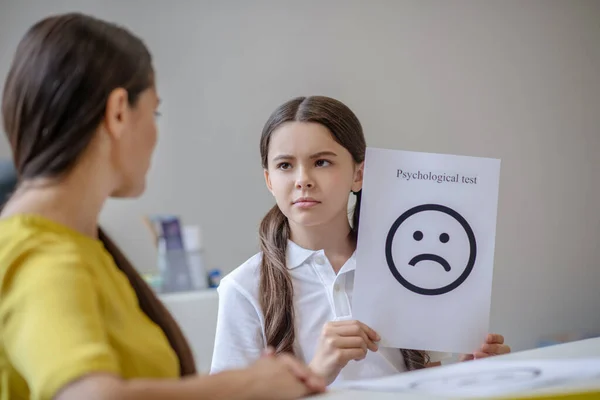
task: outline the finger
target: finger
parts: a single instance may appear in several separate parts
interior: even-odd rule
[[[378,351],[378,345],[374,342],[368,338],[367,334],[359,327],[355,326],[346,326],[337,328],[338,330],[337,334],[339,335],[338,338],[358,338],[369,350],[374,351]],[[360,345],[350,346],[351,347],[362,347],[362,344],[358,344]]]
[[[466,361],[470,361],[474,359],[474,358],[473,354],[461,354],[463,355],[459,356],[459,361],[463,362]]]
[[[351,348],[359,349],[363,349],[365,352],[368,348],[368,344],[364,337],[358,336],[340,336],[334,339],[334,346],[339,349],[353,349]]]
[[[374,341],[369,338],[368,334],[364,331],[360,325],[356,324],[350,325],[345,325],[334,328],[336,334],[342,337],[361,337],[371,351],[378,351],[378,345]]]
[[[502,335],[498,334],[488,334],[485,341],[488,344],[503,344],[504,342],[504,338]]]
[[[483,344],[480,350],[483,352],[490,354],[498,354],[498,353],[503,345],[497,344]]]
[[[299,379],[304,380],[308,378],[310,373],[310,370],[297,360],[293,357],[287,354],[280,354],[277,358],[288,367],[289,370]]]
[[[288,368],[293,375],[300,380],[305,383],[310,390],[315,391],[323,391],[325,388],[325,384],[324,379],[313,372],[304,364],[295,358],[287,354],[283,354],[278,357]]]
[[[342,359],[344,366],[348,361],[353,360],[358,361],[362,360],[366,357],[367,353],[365,350],[361,349],[354,348],[352,349],[342,349],[341,352],[341,356],[340,358]]]
[[[373,352],[377,352],[378,350],[378,344],[371,341],[367,341],[366,343],[369,350]]]
[[[506,354],[510,353],[510,347],[506,345],[500,344],[484,344],[481,348],[482,351],[489,354],[497,355]]]
[[[361,322],[359,322],[360,326],[362,327],[363,331],[367,333],[368,337],[373,341],[379,341],[382,339],[381,338],[378,333],[371,328],[365,324]]]
[[[355,320],[350,320],[346,321],[336,321],[332,323],[333,326],[338,327],[359,327],[362,331],[366,333],[370,340],[377,341],[381,340],[380,336],[371,328],[365,324],[359,321]]]
[[[323,392],[326,390],[326,386],[325,379],[322,377],[318,375],[313,373],[306,381],[305,379],[305,383],[310,390],[314,392],[319,393]]]
[[[311,372],[309,376],[305,379],[301,379],[301,380],[311,392],[316,393],[320,393],[326,391],[326,384],[324,378]]]
[[[478,351],[474,353],[473,354],[475,360],[480,359],[486,358],[490,356],[490,354],[484,352]]]
[[[286,369],[285,372],[285,376],[280,376],[279,381],[282,387],[281,387],[285,392],[286,396],[290,396],[287,398],[304,398],[311,395],[313,391],[309,388],[305,382],[297,378],[290,370]]]

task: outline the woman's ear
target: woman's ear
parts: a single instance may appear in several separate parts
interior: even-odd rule
[[[352,192],[357,192],[361,190],[362,189],[364,170],[364,161],[363,161],[355,168],[353,185],[352,186]]]
[[[110,93],[107,101],[104,121],[107,132],[114,139],[120,139],[123,135],[126,129],[128,123],[129,113],[128,93],[125,89],[117,88]]]

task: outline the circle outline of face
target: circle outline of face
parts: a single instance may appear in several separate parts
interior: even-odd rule
[[[435,204],[422,204],[414,207],[406,211],[396,219],[389,231],[386,239],[385,250],[386,260],[391,273],[400,284],[409,290],[417,294],[433,296],[447,293],[455,289],[463,283],[469,276],[474,266],[476,258],[477,248],[475,236],[473,230],[464,217],[454,210],[446,206]],[[466,267],[462,274],[453,282],[443,287],[431,289],[419,287],[406,280],[400,273],[394,263],[392,252],[392,248],[394,237],[400,225],[408,218],[422,211],[436,211],[444,213],[455,219],[464,229],[467,235],[470,246],[470,252]]]
[[[478,386],[482,384],[481,377],[483,377],[491,375],[496,377],[502,374],[510,373],[510,374],[515,375],[526,371],[528,380],[535,380],[542,376],[542,370],[535,367],[519,367],[517,368],[503,368],[495,370],[490,370],[479,372],[475,374],[466,374],[464,373],[456,374],[440,378],[427,378],[414,381],[410,383],[410,389],[417,389],[424,386],[426,387],[432,383],[438,383],[443,382],[447,384],[449,380],[451,383],[455,383],[454,387],[462,388],[466,387]],[[468,378],[472,379],[475,378],[474,384],[467,385],[463,384],[456,385],[457,380],[459,383],[463,378]],[[524,379],[516,381],[519,382],[525,381]],[[482,383],[487,384],[485,380]]]

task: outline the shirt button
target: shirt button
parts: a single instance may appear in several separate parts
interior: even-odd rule
[[[315,260],[316,264],[320,265],[324,265],[325,263],[325,261],[323,257],[321,256],[317,256]]]

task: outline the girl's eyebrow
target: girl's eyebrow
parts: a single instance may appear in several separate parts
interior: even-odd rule
[[[321,151],[310,156],[311,159],[319,158],[325,156],[337,157],[337,154],[331,151]]]
[[[314,159],[319,158],[324,156],[337,157],[337,154],[331,151],[323,151],[312,154],[309,159]],[[277,161],[294,159],[295,157],[291,155],[287,154],[282,154],[273,158],[272,162],[277,162]]]
[[[289,160],[294,158],[292,155],[284,154],[280,155],[279,155],[274,158],[273,158],[272,162],[275,162],[283,160]]]

